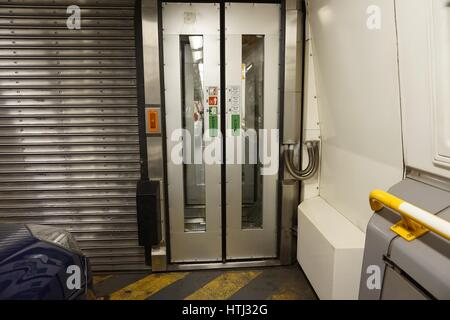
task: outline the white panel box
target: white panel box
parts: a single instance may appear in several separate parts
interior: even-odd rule
[[[303,202],[299,207],[298,246],[297,258],[300,264],[319,298],[323,300],[354,300],[358,299],[360,279],[364,249],[365,234],[321,198],[317,197]]]
[[[448,0],[437,0],[432,2],[433,8],[434,36],[434,45],[433,47],[436,60],[434,64],[436,77],[435,81],[436,87],[435,91],[436,93],[433,124],[434,124],[434,140],[435,148],[434,153],[435,163],[450,168],[450,110],[449,106],[450,100],[450,65],[449,61],[450,51],[450,13]]]
[[[398,44],[399,54],[403,120],[403,133],[405,152],[405,162],[408,167],[427,172],[450,179],[450,115],[449,108],[450,96],[449,89],[450,79],[449,75],[450,66],[448,57],[450,52],[449,41],[450,11],[446,6],[446,0],[431,1],[427,0],[396,0],[396,10],[398,30]]]

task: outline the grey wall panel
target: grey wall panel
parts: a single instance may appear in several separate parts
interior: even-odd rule
[[[134,18],[135,0],[0,0],[0,223],[35,223],[62,227],[72,232],[93,264],[93,269],[100,271],[145,269],[143,249],[138,246],[136,214],[136,183],[140,176],[139,138],[138,134]],[[81,7],[82,30],[68,30],[66,26],[68,5],[77,5]]]

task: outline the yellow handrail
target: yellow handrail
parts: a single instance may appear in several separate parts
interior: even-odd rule
[[[370,205],[373,211],[378,212],[385,207],[399,214],[403,218],[400,222],[391,227],[391,230],[398,234],[406,240],[411,241],[430,231],[435,233],[448,240],[450,240],[450,222],[440,218],[437,216],[407,202],[381,190],[373,190],[370,195]]]

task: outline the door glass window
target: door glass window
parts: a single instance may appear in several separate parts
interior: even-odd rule
[[[242,167],[242,229],[259,229],[263,227],[262,202],[262,196],[263,184],[260,165],[257,160],[259,151],[259,130],[264,128],[264,121],[263,117],[264,111],[264,36],[258,35],[242,35],[242,89],[243,95],[242,118],[242,127],[244,143],[244,147],[245,163]]]
[[[202,155],[205,147],[203,142],[204,126],[204,84],[203,80],[204,74],[203,70],[204,66],[203,59],[203,36],[192,36],[182,35],[180,38],[180,43],[182,98],[182,123],[185,134],[183,138],[183,149],[184,163],[183,168],[184,180],[184,212],[185,232],[206,232],[205,174],[205,168],[202,159]]]

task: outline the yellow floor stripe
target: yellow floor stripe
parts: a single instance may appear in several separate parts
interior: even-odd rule
[[[189,273],[163,273],[161,274],[152,274],[130,285],[111,294],[110,299],[113,300],[143,300],[149,297],[154,294],[173,283],[179,280],[184,278]]]
[[[276,293],[269,297],[269,300],[301,300],[301,296],[297,289],[290,284],[283,284]]]
[[[245,286],[251,281],[261,274],[261,271],[247,271],[243,272],[228,272],[224,273],[213,280],[194,293],[187,297],[186,300],[225,300],[231,297],[235,293]]]
[[[285,292],[281,292],[273,295],[268,299],[271,300],[301,300],[301,296],[296,293],[292,291],[287,291]]]
[[[100,283],[112,277],[112,275],[105,275],[101,276],[94,276],[93,279],[93,284],[95,285]]]

